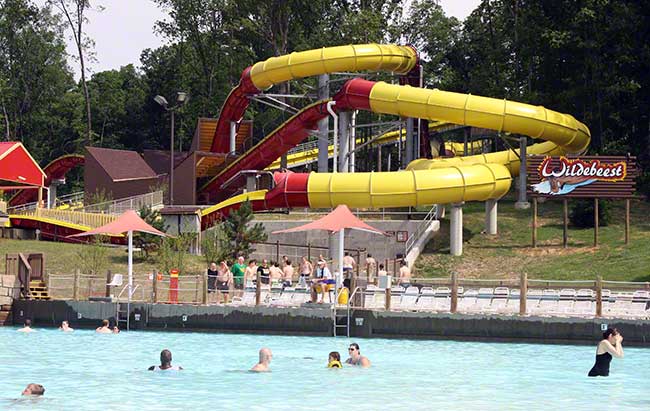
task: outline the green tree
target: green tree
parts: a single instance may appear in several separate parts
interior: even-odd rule
[[[141,250],[142,256],[145,260],[148,260],[151,252],[158,250],[162,241],[162,237],[156,235],[144,233],[138,233],[134,235],[134,244]],[[138,212],[139,216],[147,223],[161,232],[165,232],[167,229],[161,216],[159,210],[154,210],[149,206],[145,206],[143,205]]]
[[[230,244],[222,228],[222,224],[219,224],[214,227],[205,231],[202,236],[201,241],[201,250],[206,263],[206,266],[213,262],[219,262],[227,259],[232,255],[232,251],[230,248]]]
[[[238,209],[231,212],[222,223],[223,232],[227,240],[228,254],[231,258],[235,258],[240,255],[246,258],[254,251],[251,244],[266,241],[268,237],[265,231],[262,223],[256,223],[251,226],[250,225],[254,217],[250,201],[245,201]]]

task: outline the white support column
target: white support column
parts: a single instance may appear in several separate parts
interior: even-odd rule
[[[351,119],[350,136],[350,148],[349,167],[349,171],[353,173],[356,171],[356,118],[358,111],[354,110],[352,113]]]
[[[58,184],[51,183],[47,191],[47,208],[49,209],[54,208],[55,203],[57,195],[57,188]]]
[[[338,236],[338,243],[339,241],[338,248],[338,274],[336,277],[336,291],[337,293],[340,286],[339,279],[343,279],[343,269],[344,247],[344,243],[345,229],[340,229]]]
[[[349,156],[350,134],[349,129],[351,113],[348,111],[343,111],[338,114],[339,118],[338,124],[339,128],[338,139],[339,143],[338,145],[339,151],[338,162],[338,171],[343,173],[349,171]]]
[[[526,165],[527,153],[527,138],[524,136],[520,138],[520,168],[518,184],[518,189],[519,189],[517,202],[515,204],[515,209],[527,209],[530,207],[530,203],[527,200],[526,194],[527,184],[527,174],[526,170],[527,164]]]
[[[328,157],[329,135],[329,118],[325,117],[318,122],[318,172],[324,173],[328,172]],[[318,99],[321,100],[329,98],[329,74],[323,74],[318,77]]]
[[[464,203],[456,203],[451,205],[450,226],[450,254],[454,256],[458,256],[462,255],[463,239],[463,214],[462,207]]]
[[[229,152],[233,154],[236,150],[236,125],[237,123],[231,120],[230,125],[230,134],[229,132],[230,141],[229,148],[230,148]]]
[[[485,202],[485,233],[492,235],[497,235],[497,210],[498,204],[497,200],[492,199]]]

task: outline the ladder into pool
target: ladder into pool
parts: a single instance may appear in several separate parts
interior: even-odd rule
[[[350,334],[351,321],[353,312],[352,302],[356,294],[361,289],[357,286],[348,299],[346,306],[339,306],[335,303],[338,301],[338,294],[335,299],[336,302],[332,305],[333,336],[336,337],[340,335],[344,335],[349,338]],[[340,329],[344,334],[339,333]]]

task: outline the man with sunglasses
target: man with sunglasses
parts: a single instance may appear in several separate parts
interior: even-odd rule
[[[350,356],[345,363],[350,365],[364,367],[362,368],[367,368],[371,366],[371,362],[365,357],[360,354],[359,344],[355,343],[351,343],[348,349],[349,355]]]

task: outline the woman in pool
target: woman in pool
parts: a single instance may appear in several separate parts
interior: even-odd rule
[[[328,363],[327,368],[342,368],[342,365],[340,359],[340,354],[337,352],[331,352],[330,354],[329,352]]]
[[[603,338],[599,343],[597,347],[596,360],[594,365],[588,374],[589,377],[604,376],[608,376],[610,364],[612,357],[623,358],[624,355],[622,345],[623,338],[616,328],[608,328],[603,334]]]

